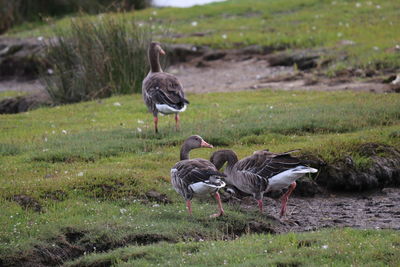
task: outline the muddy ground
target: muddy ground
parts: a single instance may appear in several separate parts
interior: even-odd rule
[[[296,232],[311,231],[328,227],[350,227],[364,229],[395,229],[400,230],[400,188],[386,188],[381,191],[362,193],[330,193],[326,193],[312,197],[298,197],[294,196],[289,199],[287,208],[287,212],[285,216],[280,219],[279,215],[281,204],[279,200],[266,197],[264,199],[264,212],[265,216],[272,219],[276,223],[271,227],[271,231],[277,233]],[[240,201],[236,200],[230,200],[228,205],[240,205],[241,209],[257,212],[257,202],[250,197],[246,197]],[[264,226],[260,225],[258,227],[262,228]]]

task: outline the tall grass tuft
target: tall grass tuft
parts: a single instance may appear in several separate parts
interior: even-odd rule
[[[110,11],[125,11],[135,9],[142,9],[150,6],[151,2],[150,0],[15,0],[11,1],[3,0],[0,3],[0,29],[0,33],[4,32],[12,26],[27,21],[35,21],[46,20],[47,17],[60,16],[81,12],[92,14],[95,14]]]
[[[123,16],[118,16],[103,18],[101,16],[95,19],[82,18],[71,20],[71,27],[69,31],[63,30],[56,30],[56,38],[49,44],[48,58],[54,69],[53,75],[44,77],[47,91],[55,103],[71,103],[107,97],[118,94],[138,93],[141,89],[141,83],[148,71],[147,48],[151,38],[151,30],[147,27],[140,27],[135,21],[127,19]]]

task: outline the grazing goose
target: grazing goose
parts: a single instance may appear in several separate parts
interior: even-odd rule
[[[307,173],[314,173],[319,170],[301,165],[301,161],[297,158],[291,156],[290,153],[295,152],[295,150],[283,153],[277,154],[264,150],[254,152],[254,154],[239,161],[234,151],[230,150],[220,150],[213,153],[210,160],[218,170],[227,162],[225,170],[226,177],[225,180],[227,184],[235,187],[244,193],[251,194],[257,200],[260,212],[262,212],[263,206],[262,199],[265,192],[283,189],[289,187],[288,191],[281,197],[282,204],[280,214],[281,218],[285,214],[287,202],[289,197],[296,186],[296,180]]]
[[[175,114],[176,130],[179,130],[179,113],[185,111],[187,105],[189,101],[185,99],[182,85],[177,78],[173,75],[162,71],[159,60],[159,55],[165,55],[165,53],[158,42],[151,42],[148,51],[148,56],[151,69],[142,84],[142,93],[144,101],[148,108],[149,112],[153,113],[155,132],[158,133],[158,113],[165,114]]]
[[[203,147],[212,148],[213,146],[204,141],[200,136],[195,135],[189,137],[183,144],[180,151],[180,161],[174,165],[174,166],[171,170],[171,182],[175,190],[185,198],[188,211],[190,215],[192,214],[191,203],[192,196],[204,196],[210,194],[215,194],[215,197],[218,203],[218,212],[210,217],[217,217],[223,215],[224,212],[218,190],[226,185],[222,180],[218,179],[225,176],[225,174],[219,172],[211,162],[207,160],[199,158],[193,159],[189,159],[189,152],[193,149]]]

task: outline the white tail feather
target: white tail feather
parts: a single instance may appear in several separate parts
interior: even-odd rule
[[[185,106],[181,109],[176,109],[172,107],[165,104],[156,104],[156,107],[159,112],[163,114],[172,114],[182,112],[186,110],[187,105],[183,105]]]
[[[215,192],[219,189],[225,186],[225,183],[222,181],[220,181],[220,185],[212,184],[203,182],[199,182],[192,184],[189,186],[193,191],[195,195],[204,195]]]
[[[307,173],[315,173],[319,170],[310,167],[302,166],[298,166],[298,167],[287,170],[276,175],[267,180],[269,182],[267,191],[278,190],[279,190],[283,189],[287,187],[295,181],[306,174]]]

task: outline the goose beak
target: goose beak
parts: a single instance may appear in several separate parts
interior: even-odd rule
[[[165,55],[166,54],[164,50],[160,48],[159,52],[161,55]]]
[[[203,140],[202,139],[201,146],[201,147],[212,148],[213,148],[213,146],[209,144]]]

